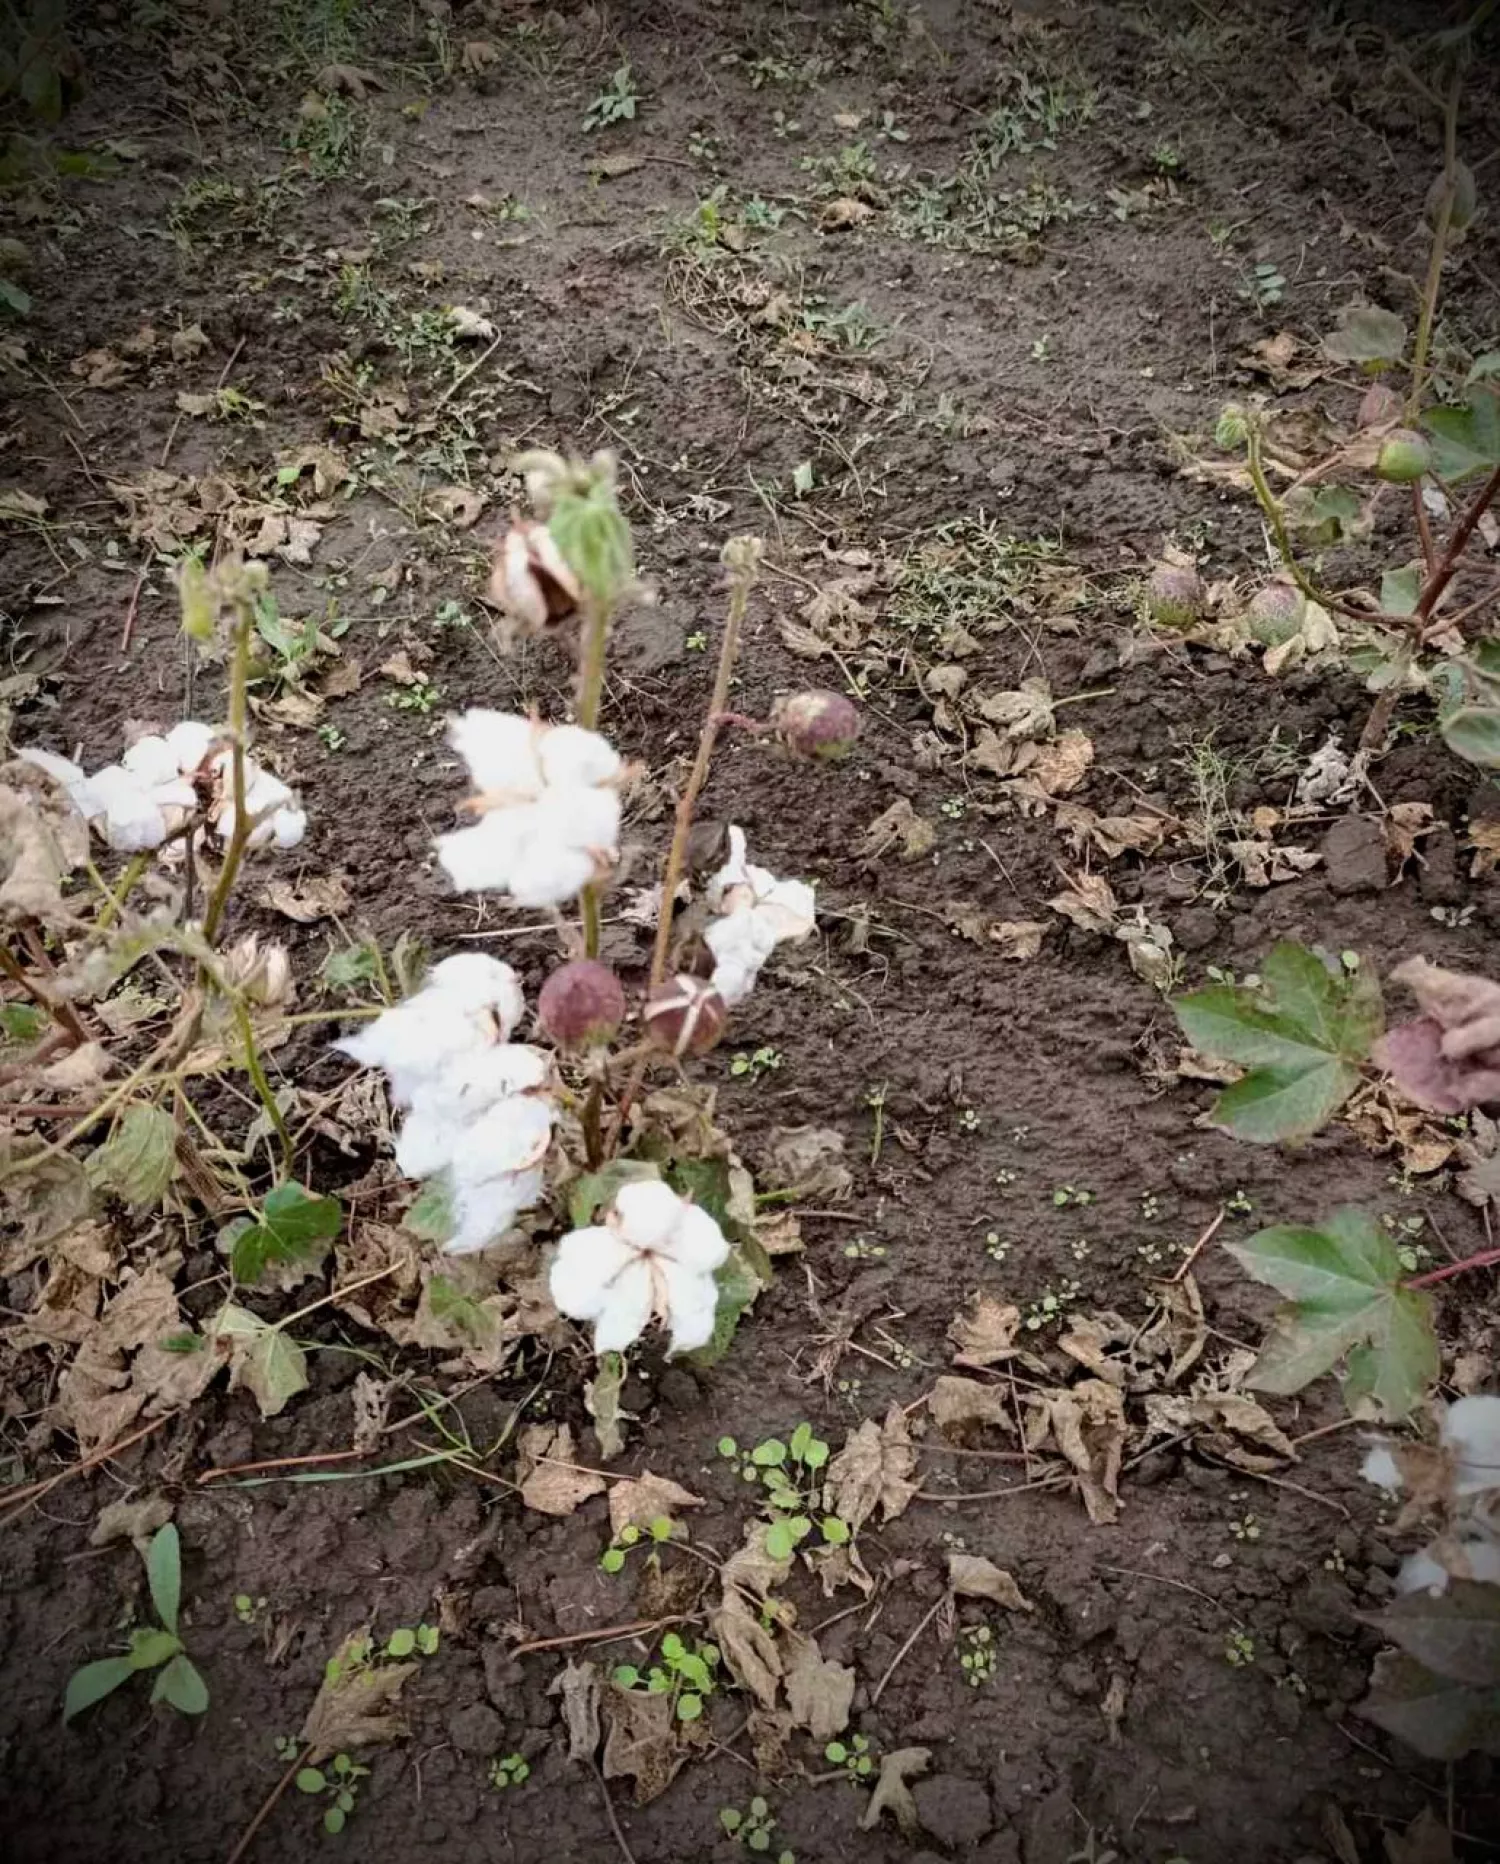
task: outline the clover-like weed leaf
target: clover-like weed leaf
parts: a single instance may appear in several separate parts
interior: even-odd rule
[[[1242,1066],[1248,1071],[1219,1097],[1212,1114],[1216,1122],[1237,1137],[1260,1144],[1307,1137],[1329,1122],[1360,1081],[1360,1067],[1384,1024],[1379,985],[1366,971],[1344,972],[1302,946],[1283,942],[1266,958],[1258,987],[1216,985],[1174,1001],[1173,1006],[1188,1040],[1204,1053]]]
[[[1345,1360],[1344,1393],[1351,1410],[1392,1420],[1407,1415],[1421,1400],[1437,1376],[1440,1362],[1428,1295],[1403,1286],[1404,1268],[1392,1239],[1364,1212],[1346,1207],[1332,1214],[1320,1228],[1276,1225],[1228,1249],[1254,1277],[1287,1296],[1246,1382],[1259,1389],[1282,1395],[1294,1393]]]

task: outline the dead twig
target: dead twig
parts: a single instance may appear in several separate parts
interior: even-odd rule
[[[8,1525],[26,1511],[33,1502],[40,1499],[67,1480],[112,1459],[152,1434],[181,1412],[175,1409],[113,1444],[97,1450],[57,1474],[34,1483],[4,1498],[5,1512],[0,1515],[0,1527]]]
[[[933,1604],[923,1616],[898,1651],[872,1692],[870,1702],[872,1708],[876,1705],[898,1667],[916,1643],[921,1635],[947,1602],[949,1596],[945,1591]]]
[[[226,1864],[238,1864],[250,1848],[256,1835],[307,1760],[312,1750],[309,1745],[294,1759],[255,1814],[226,1860]]]
[[[578,1645],[618,1641],[631,1636],[653,1634],[659,1630],[682,1624],[698,1622],[693,1615],[676,1615],[652,1620],[639,1620],[623,1624],[526,1642],[514,1647],[510,1655],[517,1656]]]
[[[1226,1219],[1227,1212],[1222,1208],[1214,1219],[1208,1224],[1178,1268],[1170,1278],[1170,1284],[1179,1284],[1186,1276],[1199,1256],[1216,1234]]]

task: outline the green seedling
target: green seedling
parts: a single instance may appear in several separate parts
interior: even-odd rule
[[[758,1853],[770,1853],[775,1825],[767,1800],[755,1795],[743,1812],[733,1807],[722,1807],[719,1812],[720,1824],[727,1836],[751,1851]],[[795,1864],[794,1853],[783,1848],[777,1855],[775,1864]]]
[[[1023,1323],[1027,1330],[1035,1332],[1064,1319],[1068,1310],[1078,1299],[1081,1293],[1081,1285],[1075,1280],[1064,1278],[1055,1289],[1046,1291],[1027,1307]]]
[[[277,1759],[285,1763],[289,1763],[297,1759],[302,1751],[302,1746],[295,1736],[281,1734],[273,1738],[273,1750]]]
[[[1248,1667],[1256,1662],[1256,1649],[1253,1637],[1242,1628],[1236,1626],[1227,1634],[1224,1649],[1225,1660],[1233,1667]]]
[[[844,1770],[851,1784],[862,1785],[874,1771],[877,1760],[867,1737],[855,1734],[847,1742],[838,1740],[831,1741],[825,1746],[824,1757],[833,1766]]]
[[[974,1108],[965,1108],[958,1114],[957,1123],[960,1131],[967,1135],[973,1135],[980,1130],[981,1121],[979,1113]]]
[[[845,1245],[843,1253],[846,1258],[857,1260],[883,1260],[887,1252],[886,1245],[872,1242],[868,1239],[861,1237]]]
[[[691,1646],[675,1633],[668,1633],[661,1641],[659,1664],[649,1666],[645,1672],[630,1664],[617,1666],[611,1673],[611,1680],[619,1688],[672,1697],[676,1719],[685,1723],[701,1719],[706,1700],[717,1689],[720,1652],[716,1645],[706,1642]]]
[[[1052,1196],[1052,1203],[1056,1208],[1086,1207],[1092,1204],[1094,1195],[1091,1191],[1078,1189],[1070,1184],[1065,1184],[1054,1189]]]
[[[358,1798],[358,1781],[369,1776],[370,1769],[356,1764],[347,1753],[340,1752],[334,1755],[327,1769],[311,1766],[301,1768],[295,1776],[294,1785],[307,1796],[326,1796],[328,1802],[322,1814],[322,1828],[328,1835],[337,1835],[343,1831],[349,1817],[355,1810]]]
[[[748,1077],[752,1083],[759,1080],[765,1074],[779,1070],[783,1059],[780,1052],[770,1047],[759,1047],[752,1051],[737,1051],[730,1060],[730,1075],[739,1078]]]
[[[997,1653],[991,1626],[981,1625],[963,1628],[958,1635],[959,1663],[966,1682],[973,1688],[978,1688],[994,1678],[997,1666]]]
[[[629,62],[615,69],[607,87],[590,102],[583,120],[583,128],[588,131],[604,128],[623,121],[632,121],[636,118],[641,102]]]
[[[520,1753],[513,1753],[492,1759],[487,1770],[488,1783],[496,1790],[505,1790],[523,1785],[530,1775],[530,1765]]]
[[[207,1710],[209,1697],[206,1683],[185,1652],[178,1630],[181,1589],[180,1541],[176,1527],[169,1523],[157,1531],[143,1554],[150,1595],[160,1626],[137,1628],[130,1633],[128,1653],[87,1664],[74,1673],[67,1687],[62,1717],[65,1723],[118,1689],[137,1673],[156,1672],[150,1702],[164,1702],[185,1715],[199,1715]]]
[[[252,1626],[257,1623],[268,1602],[264,1596],[254,1596],[244,1593],[239,1593],[234,1596],[233,1607],[236,1619],[241,1625]]]
[[[1009,1254],[1010,1244],[995,1230],[988,1230],[984,1238],[984,1249],[987,1256],[998,1263],[1003,1263]]]
[[[829,1459],[829,1444],[815,1435],[810,1425],[804,1421],[795,1428],[787,1442],[771,1437],[745,1450],[731,1437],[721,1437],[717,1446],[720,1456],[739,1465],[742,1480],[760,1483],[765,1490],[764,1505],[769,1521],[765,1534],[765,1550],[772,1559],[787,1559],[813,1534],[822,1492],[821,1471]],[[836,1515],[819,1516],[816,1525],[822,1547],[847,1545],[852,1536],[847,1522]]]
[[[1245,1543],[1253,1543],[1261,1540],[1262,1528],[1255,1513],[1247,1513],[1241,1517],[1231,1520],[1229,1524],[1230,1530],[1236,1540]]]
[[[440,1633],[438,1627],[420,1622],[416,1627],[400,1627],[392,1631],[385,1644],[382,1655],[393,1660],[402,1660],[414,1655],[429,1656],[436,1654],[440,1644]]]
[[[410,683],[400,686],[386,697],[391,708],[424,716],[432,712],[442,701],[442,691],[425,674],[417,673]]]
[[[669,1517],[661,1516],[653,1519],[644,1529],[631,1523],[622,1527],[601,1555],[600,1566],[607,1573],[616,1574],[623,1570],[630,1552],[641,1545],[652,1549],[651,1559],[655,1559],[655,1549],[670,1542],[676,1533],[676,1525]]]

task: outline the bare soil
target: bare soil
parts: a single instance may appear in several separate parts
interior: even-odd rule
[[[1384,39],[1428,24],[1428,8],[1197,4],[660,5],[557,13],[495,4],[375,9],[340,38],[337,8],[90,7],[78,29],[89,80],[59,132],[69,148],[117,148],[113,173],[10,194],[34,258],[26,361],[8,374],[0,477],[49,500],[48,528],[8,528],[4,590],[17,740],[116,756],[130,721],[168,722],[213,700],[185,664],[168,562],[128,528],[112,484],[159,471],[262,489],[297,448],[333,440],[357,463],[306,565],[273,564],[283,614],[340,614],[364,681],[322,714],[332,734],[262,721],[262,749],[307,795],[312,829],[290,872],[345,875],[356,928],[503,954],[539,983],[556,942],[450,893],[430,854],[460,788],[441,730],[449,705],[562,706],[569,662],[550,645],[496,656],[477,599],[519,444],[617,448],[654,606],[623,622],[605,725],[659,779],[692,748],[719,618],[722,539],[759,531],[777,568],[757,595],[735,703],[755,715],[797,684],[862,680],[868,729],[853,761],[829,773],[732,738],[705,801],[779,871],[819,881],[821,941],[777,963],[709,1068],[726,1124],[753,1163],[777,1127],[828,1124],[845,1135],[854,1199],[818,1217],[718,1368],[633,1367],[626,1473],[648,1467],[706,1498],[692,1542],[721,1556],[738,1544],[748,1503],[716,1439],[750,1443],[807,1419],[836,1446],[860,1419],[916,1402],[951,1361],[948,1324],[975,1291],[1144,1317],[1150,1289],[1229,1202],[1223,1239],[1348,1202],[1426,1222],[1436,1259],[1482,1246],[1477,1215],[1341,1125],[1298,1152],[1250,1150],[1198,1124],[1211,1090],[1178,1076],[1171,1014],[1112,939],[1058,924],[1024,963],[954,921],[1056,921],[1046,903],[1086,858],[932,735],[931,667],[950,658],[883,571],[984,520],[990,594],[964,667],[987,690],[1042,674],[1095,751],[1079,801],[1104,816],[1147,805],[1200,821],[1215,766],[1231,810],[1285,805],[1297,770],[1331,732],[1352,745],[1369,702],[1352,675],[1292,672],[1140,639],[1133,592],[1167,539],[1199,546],[1214,577],[1263,573],[1266,546],[1249,502],[1181,470],[1226,398],[1268,387],[1244,362],[1253,343],[1286,328],[1311,344],[1354,297],[1408,305],[1437,132],[1388,67]],[[1377,1643],[1359,1616],[1386,1598],[1402,1546],[1358,1475],[1358,1431],[1313,1436],[1277,1475],[1247,1474],[1185,1441],[1134,1460],[1116,1525],[1092,1526],[1070,1491],[1026,1488],[1024,1467],[922,1442],[920,1499],[860,1542],[876,1597],[793,1590],[804,1623],[859,1676],[852,1724],[878,1751],[930,1748],[918,1836],[859,1828],[866,1801],[804,1741],[778,1777],[757,1773],[733,1693],[711,1705],[712,1742],[646,1806],[568,1760],[552,1686],[567,1654],[638,1660],[640,1643],[515,1649],[699,1604],[700,1567],[668,1554],[666,1593],[600,1571],[605,1502],[548,1521],[509,1492],[442,1469],[313,1483],[201,1481],[205,1471],[344,1448],[352,1377],[389,1343],[323,1311],[311,1325],[313,1389],[272,1422],[223,1389],[7,1527],[0,1579],[5,1850],[19,1864],[223,1860],[276,1782],[331,1650],[354,1627],[442,1621],[445,1637],[404,1693],[408,1739],[374,1751],[358,1810],[339,1839],[291,1791],[256,1838],[251,1857],[410,1859],[733,1859],[717,1813],[762,1792],[798,1862],[1370,1859],[1427,1804],[1454,1819],[1460,1858],[1491,1856],[1500,1818],[1494,1763],[1430,1767],[1354,1715]],[[1380,803],[1430,802],[1436,829],[1394,880],[1356,828],[1307,874],[1256,890],[1196,849],[1107,863],[1118,901],[1171,926],[1188,980],[1212,964],[1243,974],[1281,936],[1354,951],[1381,972],[1410,951],[1485,969],[1500,925],[1500,884],[1460,851],[1482,787],[1415,719],[1374,775]],[[65,1732],[57,1719],[67,1676],[108,1647],[141,1575],[130,1548],[88,1546],[105,1502],[165,1489],[185,1546],[185,1634],[213,1701],[192,1724],[125,1692]],[[990,110],[1049,82],[1094,103],[998,158],[993,188],[1071,205],[1037,229],[1014,202],[1007,251],[963,251],[902,232],[888,168],[950,175]],[[490,1441],[519,1401],[588,1435],[579,1361],[526,1350],[489,1382],[421,1370]],[[944,1554],[957,1545],[1010,1569],[1037,1610],[996,1614],[994,1678],[970,1688],[943,1612]],[[14,1481],[50,1474],[74,1454],[41,1423],[56,1368],[8,1351],[3,1404]],[[1216,1245],[1194,1264],[1217,1350],[1256,1344],[1270,1304]],[[785,645],[809,593],[849,576],[872,632],[812,668]],[[380,87],[335,104],[356,144],[346,157],[298,126],[299,100],[331,59],[375,73]],[[1446,314],[1458,331],[1494,326],[1494,217],[1453,266]],[[938,830],[932,853],[861,855],[869,824],[901,797]],[[460,303],[493,320],[500,344],[423,349],[412,316]],[[1444,1304],[1445,1335],[1492,1354],[1494,1283],[1480,1275]],[[627,60],[642,101],[637,121],[586,133],[585,109]],[[725,220],[771,205],[737,252],[683,230],[720,184]],[[378,666],[404,648],[441,695],[430,713],[400,709]],[[1340,1419],[1327,1383],[1272,1409],[1294,1439]],[[314,1094],[348,1072],[309,1036],[276,1061]],[[1477,164],[1500,121],[1491,74],[1480,73],[1462,127]],[[222,423],[178,411],[221,376],[260,407]],[[440,522],[427,497],[455,481],[486,496],[473,530]],[[182,1288],[215,1272],[208,1227],[177,1225]],[[877,178],[846,186],[815,166],[862,142]],[[609,955],[643,976],[648,935],[615,916]],[[338,1189],[370,1166],[325,1145],[311,1181]],[[1264,259],[1285,276],[1281,302],[1257,306],[1240,289]],[[632,826],[643,884],[666,818],[643,809]],[[803,314],[797,341],[753,316],[779,291]],[[531,1763],[524,1786],[495,1791],[486,1764],[513,1751]],[[1009,583],[997,536],[1048,547]],[[1346,410],[1352,385],[1324,378],[1292,396]],[[100,388],[76,360],[106,347],[126,364]],[[295,951],[315,966],[334,934],[291,928]],[[875,208],[860,226],[827,227],[841,196]],[[198,322],[210,347],[174,359],[171,333]],[[31,1270],[6,1285],[8,1316],[35,1303]],[[755,1079],[729,1067],[758,1048],[780,1057]],[[1379,837],[1375,797],[1351,812]]]

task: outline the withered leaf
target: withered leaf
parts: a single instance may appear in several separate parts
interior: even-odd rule
[[[963,1442],[985,1427],[993,1427],[1014,1433],[1015,1423],[1009,1412],[1003,1388],[953,1376],[943,1376],[936,1381],[927,1401],[929,1415],[941,1433],[951,1441]]]
[[[358,1660],[369,1634],[368,1625],[346,1638],[325,1671],[324,1678],[299,1736],[309,1750],[306,1760],[314,1765],[338,1751],[383,1743],[404,1736],[408,1731],[395,1706],[407,1680],[419,1667],[416,1662],[371,1664]]]
[[[981,1369],[1006,1361],[1020,1350],[1014,1341],[1022,1319],[1019,1308],[983,1291],[976,1291],[967,1308],[954,1317],[948,1329],[948,1338],[956,1348],[955,1364]]]
[[[1225,1460],[1251,1470],[1265,1472],[1282,1462],[1296,1459],[1296,1449],[1260,1403],[1239,1393],[1205,1393],[1193,1396],[1152,1393],[1145,1400],[1147,1424],[1153,1434],[1179,1434],[1197,1428],[1228,1434],[1228,1440],[1211,1445]],[[1248,1454],[1233,1438],[1260,1446],[1269,1456]]]
[[[428,494],[426,502],[429,514],[437,520],[463,530],[471,529],[483,513],[485,502],[483,495],[464,486],[450,485],[437,488]]]
[[[1093,742],[1082,730],[1070,729],[1060,734],[1055,741],[1041,746],[1027,768],[1021,781],[1047,799],[1069,794],[1081,785],[1093,762],[1095,753]]]
[[[609,1485],[603,1477],[576,1466],[576,1450],[570,1425],[537,1423],[523,1427],[518,1435],[517,1446],[521,1496],[525,1505],[541,1513],[560,1516],[571,1515],[585,1501],[605,1491]]]
[[[916,1804],[907,1782],[925,1773],[930,1763],[930,1749],[911,1747],[891,1751],[880,1758],[878,1776],[870,1801],[860,1821],[862,1829],[873,1830],[879,1823],[883,1813],[889,1811],[904,1834],[914,1838],[919,1830]]]
[[[917,861],[931,851],[936,841],[936,830],[931,822],[917,814],[909,799],[901,796],[871,823],[856,851],[857,858],[869,862],[878,860],[899,844],[902,860]]]
[[[117,1540],[128,1539],[142,1550],[156,1531],[172,1519],[175,1504],[164,1494],[156,1493],[134,1501],[119,1501],[109,1504],[102,1509],[89,1535],[89,1545],[96,1547],[106,1546]]]
[[[1053,727],[1053,704],[1050,686],[1045,679],[1035,677],[1022,680],[1018,689],[994,693],[980,700],[977,709],[980,716],[989,723],[998,727],[1013,741],[1039,739],[1049,736]]]
[[[1429,1806],[1424,1808],[1402,1833],[1387,1829],[1383,1836],[1388,1864],[1456,1864],[1452,1833],[1442,1818]]]
[[[601,1767],[605,1778],[631,1777],[635,1780],[634,1799],[637,1804],[646,1804],[665,1790],[687,1757],[687,1747],[680,1737],[671,1696],[621,1688],[612,1684],[603,1691],[602,1702],[606,1737]]]
[[[597,1750],[600,1737],[600,1711],[601,1681],[599,1669],[593,1662],[570,1660],[549,1687],[548,1694],[561,1697],[563,1719],[567,1730],[569,1760],[590,1761]]]
[[[1046,1402],[1052,1437],[1076,1473],[1088,1516],[1096,1524],[1110,1524],[1119,1516],[1118,1481],[1126,1430],[1123,1395],[1113,1386],[1099,1379],[1088,1379],[1068,1390],[1047,1394]]]
[[[759,1610],[739,1587],[726,1582],[720,1603],[710,1616],[710,1630],[731,1674],[741,1686],[749,1690],[766,1710],[775,1708],[782,1671],[775,1638],[763,1621]]]
[[[612,1533],[618,1535],[622,1528],[629,1526],[645,1529],[655,1520],[665,1517],[674,1519],[678,1509],[703,1507],[703,1500],[675,1482],[647,1471],[638,1477],[616,1482],[611,1486],[608,1505]]]
[[[882,1426],[869,1418],[860,1424],[828,1466],[824,1497],[829,1507],[856,1533],[879,1507],[884,1521],[903,1513],[919,1485],[913,1480],[917,1456],[911,1445],[903,1410],[893,1401]]]
[[[262,903],[296,923],[309,924],[346,913],[351,903],[348,887],[341,875],[332,874],[322,877],[309,877],[296,884],[282,880],[271,880],[261,893]]]
[[[948,1555],[948,1573],[950,1586],[955,1595],[988,1600],[1010,1610],[1030,1612],[1035,1608],[1025,1597],[1011,1574],[984,1557],[950,1551]]]
[[[989,928],[989,939],[1001,947],[1004,957],[1018,961],[1028,961],[1038,956],[1047,928],[1046,923],[1034,921],[999,921]]]
[[[845,1140],[842,1133],[830,1127],[802,1126],[793,1128],[773,1127],[767,1137],[766,1148],[760,1160],[760,1175],[765,1183],[780,1192],[794,1192],[798,1201],[812,1203],[841,1202],[847,1199],[853,1186],[853,1175],[845,1160]]]
[[[807,1729],[814,1741],[824,1743],[843,1731],[848,1723],[856,1679],[855,1670],[824,1658],[814,1638],[797,1631],[783,1632],[786,1700],[795,1724]]]
[[[1067,918],[1082,930],[1106,933],[1112,932],[1118,918],[1119,907],[1112,889],[1103,875],[1079,872],[1069,882],[1068,890],[1047,901],[1052,910]]]
[[[859,225],[873,216],[875,209],[866,202],[851,196],[834,198],[827,203],[820,214],[818,223],[821,230],[828,231],[844,230]]]

